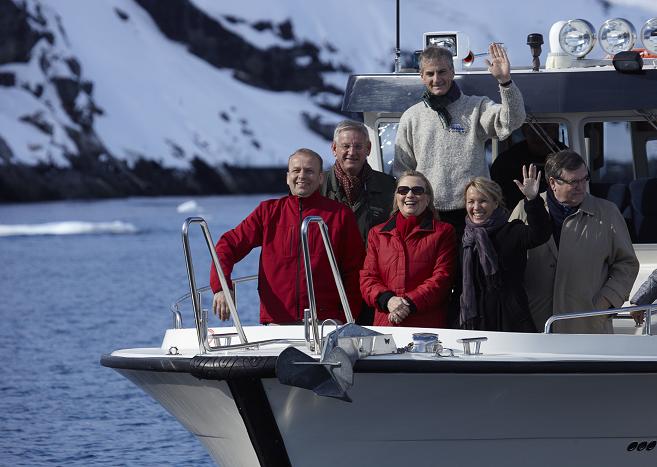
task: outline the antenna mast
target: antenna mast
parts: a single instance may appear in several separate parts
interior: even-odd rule
[[[394,72],[399,74],[400,70],[400,57],[401,53],[400,46],[400,0],[396,0],[396,43],[394,65]]]

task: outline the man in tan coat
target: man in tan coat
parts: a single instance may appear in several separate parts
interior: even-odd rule
[[[547,243],[528,251],[528,259],[525,277],[525,284],[534,321],[538,329],[542,330],[547,319],[554,314],[599,310],[620,307],[627,299],[639,269],[639,264],[623,217],[614,204],[586,193],[590,176],[584,161],[579,154],[570,150],[563,150],[548,157],[545,166],[545,175],[549,188],[544,194],[552,225],[552,236]],[[614,333],[610,316],[563,320],[554,324],[554,331],[566,333]],[[510,218],[526,220],[523,204],[519,202]]]

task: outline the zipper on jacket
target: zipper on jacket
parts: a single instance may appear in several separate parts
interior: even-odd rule
[[[300,235],[299,240],[297,243],[297,261],[296,284],[296,315],[297,321],[301,319],[300,312],[300,272],[301,250],[301,233],[300,229],[302,221],[302,198],[298,197],[299,206],[298,210],[299,214],[299,222],[297,231]]]

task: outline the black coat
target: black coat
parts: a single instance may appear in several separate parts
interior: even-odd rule
[[[528,225],[519,220],[513,220],[491,234],[490,238],[498,256],[498,272],[493,280],[485,277],[476,253],[472,256],[475,263],[473,271],[477,304],[478,319],[474,329],[496,331],[537,332],[529,309],[528,300],[524,285],[524,277],[527,260],[527,250],[547,242],[551,235],[550,219],[542,198],[538,195],[533,201],[525,201]]]
[[[361,236],[366,244],[368,231],[376,225],[385,222],[390,216],[392,208],[396,183],[393,177],[384,173],[372,170],[369,177],[366,181],[362,192],[354,206],[350,206],[356,217]],[[324,182],[320,189],[322,195],[349,206],[345,196],[332,167],[330,170],[324,172]]]

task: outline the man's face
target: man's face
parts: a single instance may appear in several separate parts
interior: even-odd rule
[[[573,171],[563,169],[559,178],[554,178],[550,177],[549,184],[557,200],[561,203],[571,207],[575,207],[581,204],[586,194],[589,176],[586,166],[583,165]]]
[[[449,61],[444,59],[424,61],[422,61],[421,79],[431,94],[436,95],[445,95],[449,90],[454,79],[454,71],[451,69]]]
[[[304,153],[298,153],[289,158],[287,177],[287,183],[292,194],[301,197],[307,197],[314,193],[319,187],[323,179],[323,174],[321,173],[319,161],[314,157]]]
[[[332,150],[337,162],[340,166],[348,175],[355,176],[359,174],[366,161],[371,149],[371,143],[363,134],[355,130],[347,130],[339,132],[337,140],[332,143]]]

